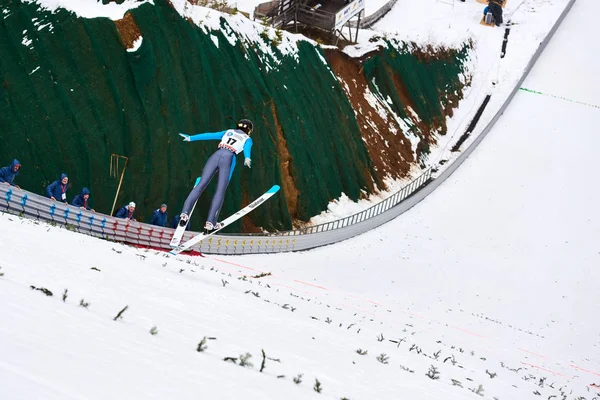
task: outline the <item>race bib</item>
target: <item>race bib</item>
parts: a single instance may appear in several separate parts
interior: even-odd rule
[[[61,199],[64,200],[66,200],[66,193],[62,193]]]
[[[237,154],[243,151],[244,145],[249,136],[242,132],[230,129],[224,135],[218,147],[221,148],[225,148]]]

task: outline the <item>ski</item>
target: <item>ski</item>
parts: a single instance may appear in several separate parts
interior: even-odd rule
[[[232,223],[246,215],[263,203],[279,191],[280,187],[278,185],[274,185],[265,193],[254,201],[221,222],[223,226],[219,229],[215,229],[208,234],[203,233],[199,234],[182,244],[172,249],[168,254],[176,255],[190,248],[196,244],[211,236]]]
[[[170,243],[170,247],[176,247],[179,245],[185,231],[190,220],[192,214],[196,205],[197,200],[193,207],[188,217],[187,222],[179,221],[178,225],[173,235]],[[198,177],[195,182],[194,187],[196,187],[200,183],[201,177]]]

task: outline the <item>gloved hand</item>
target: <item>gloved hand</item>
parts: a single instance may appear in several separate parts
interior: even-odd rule
[[[180,136],[183,137],[183,141],[186,142],[190,142],[190,136],[185,134],[179,133]]]
[[[249,168],[251,168],[251,159],[249,158],[245,158],[244,165]]]

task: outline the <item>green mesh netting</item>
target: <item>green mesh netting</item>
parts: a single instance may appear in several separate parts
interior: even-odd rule
[[[207,33],[182,17],[163,0],[134,9],[132,13],[144,39],[140,48],[134,53],[126,52],[114,23],[106,18],[85,19],[63,10],[48,13],[31,4],[14,0],[0,6],[0,126],[1,164],[6,165],[16,156],[24,164],[17,183],[27,189],[41,194],[47,184],[66,171],[71,178],[70,200],[85,186],[92,190],[92,205],[99,211],[109,213],[119,180],[109,177],[110,154],[115,153],[129,157],[129,164],[117,203],[117,208],[132,200],[137,203],[138,220],[148,221],[151,213],[163,202],[168,203],[170,218],[178,212],[208,157],[216,150],[216,142],[183,143],[177,132],[196,133],[226,129],[234,126],[234,121],[244,117],[252,119],[255,125],[252,169],[243,168],[241,156],[228,188],[221,216],[227,216],[275,184],[283,184],[278,147],[284,138],[291,158],[291,176],[299,193],[294,217],[306,220],[324,210],[329,202],[343,193],[356,200],[375,174],[350,105],[343,91],[322,60],[321,50],[306,42],[299,42],[299,61],[280,54],[276,70],[266,71],[264,55],[257,54],[257,47],[238,42],[231,46],[221,31]],[[434,118],[440,107],[432,103],[440,86],[448,85],[452,71],[441,72],[442,65],[419,68],[409,54],[399,54],[372,58],[365,65],[366,76],[377,77],[379,88],[393,99],[402,116],[402,106],[389,84],[382,83],[389,65],[415,87],[411,92],[415,94],[422,118]],[[253,224],[268,229],[290,229],[292,220],[283,191],[249,216]],[[213,182],[198,203],[192,223],[192,229],[200,229],[214,189]],[[430,88],[423,87],[422,79],[434,80]],[[241,231],[239,222],[228,231]],[[282,136],[277,136],[277,120]]]
[[[391,107],[401,118],[409,120],[405,108],[410,105],[425,123],[430,124],[445,118],[443,109],[447,102],[450,95],[458,92],[461,88],[461,83],[458,77],[464,73],[464,63],[469,53],[469,48],[466,44],[458,51],[450,49],[443,53],[439,51],[429,55],[424,52],[418,57],[410,50],[407,44],[396,41],[386,41],[390,50],[378,53],[363,63],[365,75],[373,91],[381,93],[383,98],[391,97],[392,102]],[[403,86],[408,99],[401,99],[397,86]]]

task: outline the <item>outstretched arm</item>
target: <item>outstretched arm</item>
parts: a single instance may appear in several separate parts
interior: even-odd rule
[[[209,133],[205,133],[193,135],[192,136],[180,133],[180,134],[184,139],[184,141],[196,141],[217,140],[221,140],[226,131],[225,129],[224,131]]]
[[[245,159],[246,158],[251,158],[251,150],[253,143],[251,138],[248,138],[245,143],[243,150]]]
[[[251,138],[248,138],[244,144],[243,152],[245,157],[244,164],[246,166],[251,169],[251,148],[253,143]]]

